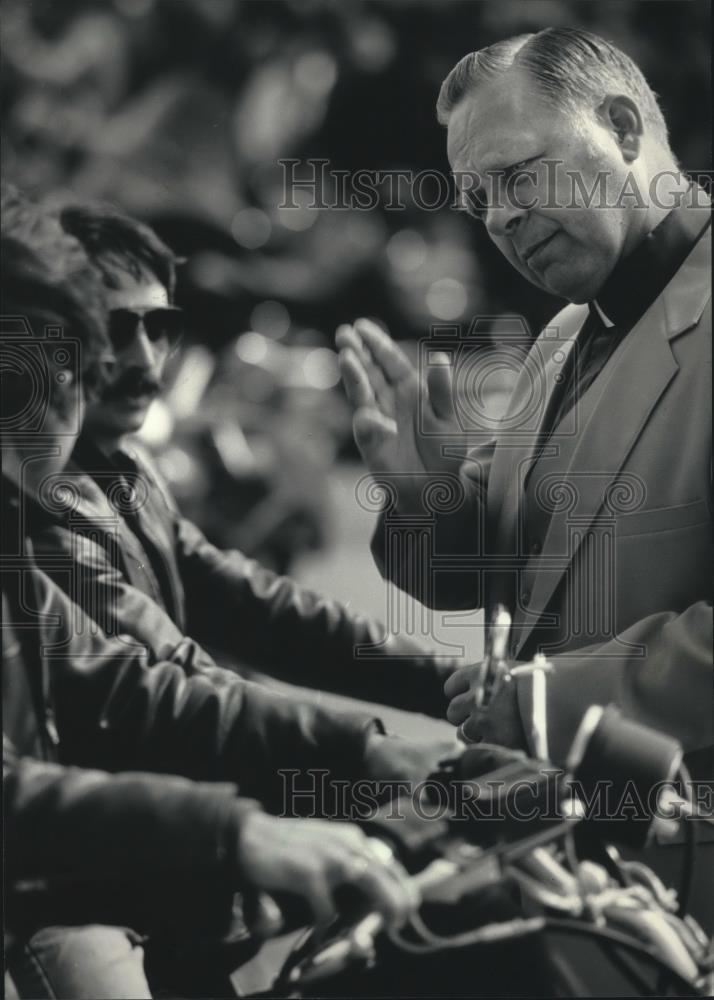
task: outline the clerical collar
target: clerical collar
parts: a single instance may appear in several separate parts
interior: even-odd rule
[[[604,326],[607,328],[611,328],[615,326],[615,323],[604,313],[597,300],[592,300],[591,304],[594,309],[597,313]]]
[[[695,188],[691,188],[678,206],[672,209],[629,255],[618,263],[597,296],[591,303],[606,326],[616,326],[623,332],[631,328],[660,294],[673,277],[711,222],[711,215],[692,208],[691,201]]]

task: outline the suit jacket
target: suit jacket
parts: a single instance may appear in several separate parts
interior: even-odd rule
[[[178,647],[191,652],[191,662],[210,669],[216,666],[206,649],[292,682],[443,717],[446,705],[442,684],[456,664],[447,658],[434,659],[407,637],[386,637],[380,624],[266,569],[236,550],[224,551],[213,546],[196,526],[181,516],[166,485],[149,457],[139,450],[132,454],[135,472],[124,475],[124,485],[112,469],[82,467],[76,460],[46,483],[44,502],[53,512],[52,518],[35,517],[31,526],[36,558],[45,571],[110,634],[128,633],[160,658]]]
[[[481,608],[504,600],[513,613],[511,656],[525,660],[541,649],[555,666],[546,686],[550,757],[562,762],[587,706],[614,702],[631,717],[673,734],[691,752],[714,744],[712,688],[711,297],[711,230],[696,243],[678,272],[617,347],[596,380],[548,438],[544,436],[558,380],[588,315],[588,306],[569,305],[555,317],[534,343],[515,387],[508,412],[495,435],[483,436],[461,468],[460,496],[450,510],[430,516],[433,572],[422,575],[422,597],[438,608]],[[413,526],[400,527],[399,511],[384,512],[373,541],[373,552],[384,574],[406,590],[414,576],[408,569],[416,557]],[[518,681],[518,696],[526,733],[532,723],[532,681]],[[686,219],[694,235],[702,230],[708,211],[690,207]]]

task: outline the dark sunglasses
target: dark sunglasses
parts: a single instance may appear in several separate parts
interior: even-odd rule
[[[177,307],[164,307],[160,308],[132,309],[120,308],[109,311],[109,334],[114,351],[122,351],[130,345],[136,335],[139,324],[141,322],[148,338],[152,343],[164,339],[173,347],[184,333],[184,311]]]

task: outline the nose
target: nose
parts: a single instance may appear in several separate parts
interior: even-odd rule
[[[500,204],[489,206],[486,213],[485,224],[489,234],[493,237],[513,237],[521,221],[527,215],[527,210],[520,206],[512,199],[505,197]]]
[[[133,339],[123,354],[122,360],[127,367],[137,367],[146,370],[150,370],[156,365],[156,346],[148,337],[142,320],[140,321]]]

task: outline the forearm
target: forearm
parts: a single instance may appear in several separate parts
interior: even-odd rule
[[[242,794],[259,797],[263,801],[274,800],[281,787],[279,769],[326,769],[343,778],[358,775],[371,720],[368,716],[338,714],[237,678],[234,683],[218,687],[203,675],[187,677],[177,665],[165,662],[149,666],[142,657],[127,655],[113,643],[75,660],[52,662],[60,744],[64,762],[113,770],[132,769],[183,775],[199,781],[230,781],[238,783]]]
[[[462,610],[480,608],[484,602],[483,572],[487,568],[488,532],[487,490],[495,446],[495,440],[489,440],[470,449],[457,477],[424,473],[418,483],[419,489],[398,488],[401,476],[393,483],[388,476],[376,476],[376,485],[380,486],[388,503],[379,516],[371,542],[371,549],[376,565],[384,578],[428,607],[441,610]]]
[[[705,602],[699,602],[680,614],[672,612],[655,614],[636,623],[609,642],[550,657],[555,671],[547,675],[547,725],[551,759],[558,763],[563,762],[584,713],[591,704],[615,704],[629,717],[672,735],[679,740],[688,752],[714,745],[714,718],[712,694],[712,607]],[[523,678],[518,681],[519,706],[526,732],[530,732],[532,716],[532,679]]]
[[[374,722],[367,716],[333,714],[313,705],[280,695],[235,676],[220,686],[203,671],[187,677],[184,667],[172,662],[155,663],[128,637],[109,638],[39,570],[34,578],[39,605],[47,609],[37,640],[44,651],[50,697],[55,711],[61,759],[64,764],[101,768],[109,771],[142,770],[178,774],[197,780],[228,781],[240,784],[243,794],[274,795],[280,780],[276,772],[280,767],[337,769],[346,777],[352,777],[360,768],[368,727]]]
[[[174,871],[177,876],[220,875],[237,886],[241,879],[236,853],[241,822],[258,805],[237,798],[234,785],[199,784],[180,778],[137,773],[112,775],[101,771],[66,767],[26,758],[6,759],[3,782],[7,873],[11,880],[46,880],[49,885],[69,885],[110,878],[119,882],[162,878]]]
[[[306,675],[300,670],[295,682],[364,700],[392,706],[403,711],[419,712],[438,719],[445,718],[447,703],[443,688],[444,683],[458,665],[455,658],[425,652],[414,640],[400,634],[387,634],[384,626],[374,620],[351,616],[351,637],[349,645],[339,657],[329,654],[306,664]]]
[[[183,578],[186,588],[190,631],[209,644],[219,642],[226,652],[270,674],[294,683],[443,717],[445,705],[441,688],[453,665],[436,661],[409,638],[386,637],[386,629],[378,622],[351,611],[342,604],[319,595],[287,577],[277,575],[237,551],[221,551],[210,545],[189,523],[182,526]]]
[[[379,517],[371,541],[371,551],[376,565],[383,578],[427,607],[437,610],[467,610],[481,607],[483,603],[482,573],[477,564],[481,554],[475,521],[465,512],[438,515],[419,524],[410,516],[394,511]]]
[[[253,563],[245,571],[239,589],[224,581],[216,582],[216,587],[225,586],[224,600],[215,602],[211,612],[214,616],[223,603],[224,613],[215,625],[217,633],[223,621],[230,623],[221,639],[238,658],[291,683],[444,717],[443,682],[454,665],[439,662],[408,638],[387,635],[385,627],[377,621],[352,612],[339,602],[322,597],[285,577],[279,577]]]

